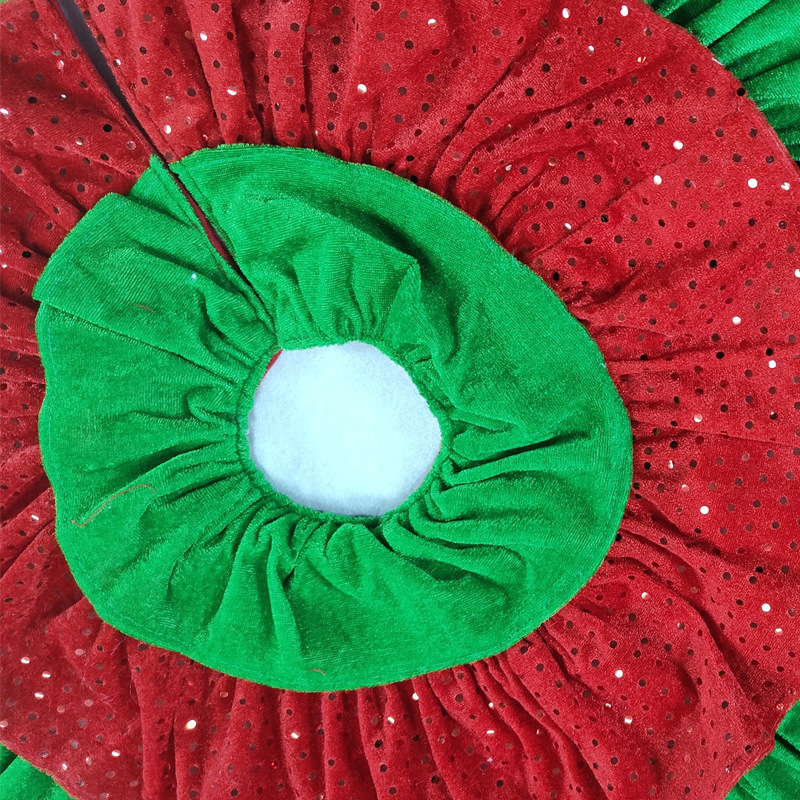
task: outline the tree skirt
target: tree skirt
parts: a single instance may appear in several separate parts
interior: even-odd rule
[[[240,2],[235,5],[107,3],[84,9],[138,125],[106,89],[51,3],[14,0],[3,5],[3,412],[10,435],[3,437],[3,743],[79,797],[388,797],[720,798],[773,747],[774,731],[797,697],[798,519],[792,504],[798,467],[798,172],[785,148],[741,87],[696,40],[639,3],[434,4],[418,10],[384,2],[352,5]],[[127,637],[102,621],[78,588],[55,538],[53,495],[40,463],[37,418],[45,390],[34,327],[36,305],[30,295],[46,261],[81,217],[109,192],[127,194],[155,155],[169,164],[200,149],[240,143],[305,147],[393,172],[441,196],[482,224],[507,251],[539,275],[596,342],[628,414],[633,434],[633,489],[615,539],[602,565],[573,599],[511,648],[478,661],[378,687],[316,693],[292,692],[228,676],[175,653]]]

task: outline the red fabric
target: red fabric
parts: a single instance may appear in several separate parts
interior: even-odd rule
[[[12,188],[3,194],[9,296],[16,304],[0,334],[17,357],[4,357],[4,424],[4,493],[10,500],[3,530],[3,741],[82,798],[426,798],[718,798],[767,751],[775,728],[800,689],[797,485],[800,399],[797,335],[800,173],[734,79],[696,42],[637,3],[585,2],[314,3],[243,0],[234,6],[173,0],[167,5],[110,0],[84,9],[142,128],[168,160],[220,142],[248,141],[310,147],[396,171],[450,199],[488,226],[503,244],[545,278],[597,340],[631,416],[635,437],[634,490],[618,537],[601,569],[571,603],[517,646],[492,659],[384,687],[324,695],[283,692],[223,676],[174,654],[138,643],[103,624],[76,588],[53,536],[53,507],[35,448],[35,415],[43,394],[28,292],[49,251],[104,190],[125,191],[145,166],[147,149],[78,56],[60,71],[49,32],[72,39],[47,3],[15,0],[2,6],[4,30],[3,103],[14,148],[2,168]],[[83,105],[63,105],[68,130],[46,123],[57,97],[86,81]],[[110,119],[108,145],[96,128],[101,116]],[[101,177],[109,162],[115,165],[110,186]],[[37,134],[25,145],[25,125]]]
[[[3,506],[6,521],[20,512],[49,486],[42,472],[38,449],[36,416],[43,396],[43,377],[34,331],[35,304],[31,298],[31,290],[47,259],[84,212],[110,191],[127,192],[147,165],[152,151],[98,76],[55,6],[29,0],[2,4],[2,67],[0,71],[0,145],[0,196],[2,200],[2,289],[3,293],[2,354],[2,405],[5,429],[0,450],[4,467]],[[4,541],[4,551],[18,556],[16,545],[10,548]]]

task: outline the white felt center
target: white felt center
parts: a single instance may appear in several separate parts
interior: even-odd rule
[[[423,483],[441,447],[441,434],[438,422],[406,371],[372,345],[356,341],[345,344],[283,351],[259,385],[249,417],[248,436],[252,459],[275,489],[305,507],[339,514],[378,516],[396,507]]]

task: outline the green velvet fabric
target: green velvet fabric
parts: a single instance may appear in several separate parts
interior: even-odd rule
[[[4,746],[0,744],[0,777],[17,757],[13,752]]]
[[[5,800],[70,800],[69,795],[49,776],[35,768],[25,760],[17,756],[11,751],[0,745],[0,799]]]
[[[693,33],[701,43],[709,47],[719,61],[738,77],[796,160],[800,159],[800,0],[645,0],[658,12]]]
[[[41,453],[56,495],[58,539],[78,583],[105,620],[132,636],[180,652],[228,674],[296,690],[329,690],[381,684],[494,655],[520,640],[566,603],[597,569],[617,530],[631,486],[631,432],[626,412],[592,340],[540,278],[510,256],[480,225],[439,197],[381,169],[346,163],[314,151],[267,147],[232,146],[196,152],[174,167],[235,259],[237,270],[218,257],[165,167],[155,160],[128,197],[109,195],[86,215],[50,260],[36,288],[38,333],[48,388],[40,420]],[[405,502],[379,519],[338,516],[298,506],[272,488],[250,459],[246,425],[255,390],[275,352],[352,341],[373,343],[408,371],[441,424],[443,446],[426,480]]]
[[[727,795],[726,800],[796,800],[800,795],[800,705],[796,704],[785,717],[777,732],[773,751],[753,769],[741,778],[732,791]]]

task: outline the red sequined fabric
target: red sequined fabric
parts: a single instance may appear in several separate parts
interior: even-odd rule
[[[798,507],[800,376],[797,331],[800,314],[800,172],[737,82],[695,40],[633,0],[558,0],[312,2],[242,0],[234,5],[181,0],[84,3],[84,13],[142,130],[129,121],[79,49],[53,1],[13,0],[2,5],[3,353],[3,615],[1,739],[80,798],[310,798],[317,800],[535,798],[719,798],[769,750],[777,724],[797,697],[800,588]],[[322,695],[291,693],[240,681],[122,635],[100,621],[75,585],[53,535],[53,498],[38,459],[36,416],[44,392],[30,291],[46,260],[77,219],[107,191],[126,192],[145,168],[152,148],[169,161],[220,143],[241,141],[316,148],[345,159],[382,166],[439,193],[486,225],[504,246],[543,277],[597,341],[631,417],[635,437],[633,493],[619,534],[600,570],[572,602],[518,645],[491,659],[388,686]]]

